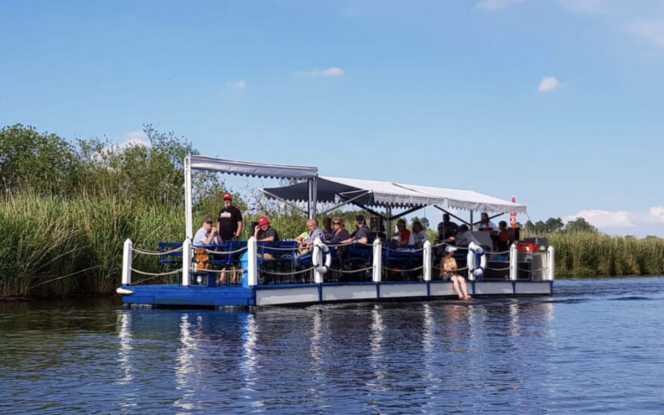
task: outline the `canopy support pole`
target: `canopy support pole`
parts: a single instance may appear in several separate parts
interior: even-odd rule
[[[266,194],[293,208],[298,211],[304,214],[308,214],[309,212],[288,201],[285,200],[269,192],[264,189],[261,189],[262,193]]]
[[[317,195],[317,177],[315,177],[307,180],[308,184],[308,211],[309,219],[315,219],[316,215]]]
[[[450,212],[445,209],[440,207],[437,205],[433,205],[435,208],[447,214],[465,224],[470,225],[470,224],[463,219]]]
[[[388,205],[386,208],[386,213],[387,219],[386,217],[387,223],[387,234],[386,236],[388,241],[390,241],[392,237],[393,228],[392,225],[392,210],[391,206]]]
[[[400,213],[397,215],[390,218],[391,220],[396,219],[398,219],[404,216],[413,212],[425,208],[422,206],[418,206],[405,211]]]
[[[371,191],[366,191],[361,194],[350,199],[344,201],[332,207],[331,208],[320,213],[320,215],[324,215],[340,207],[353,202],[358,199],[367,195],[371,193]],[[340,195],[339,194],[340,198],[344,198],[344,197]],[[275,198],[277,196],[271,195]]]
[[[186,238],[191,240],[193,237],[193,228],[192,205],[192,180],[191,161],[190,157],[185,157],[184,161],[185,201],[186,234]]]

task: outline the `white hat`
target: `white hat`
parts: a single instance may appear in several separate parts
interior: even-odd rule
[[[445,249],[445,251],[446,253],[453,252],[457,250],[457,247],[453,246],[447,246]]]

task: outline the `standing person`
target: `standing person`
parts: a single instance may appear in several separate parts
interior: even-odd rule
[[[499,230],[497,240],[497,250],[501,252],[508,251],[509,249],[509,232],[507,228],[507,221],[499,221]]]
[[[487,213],[482,213],[481,216],[481,220],[478,225],[478,231],[483,231],[492,232],[497,230],[497,227],[495,223],[491,221]]]
[[[442,259],[440,265],[441,271],[440,275],[443,280],[451,279],[454,289],[460,300],[469,300],[473,298],[468,294],[466,282],[464,277],[456,273],[458,267],[456,261],[453,256],[453,252],[457,250],[457,248],[453,246],[447,246],[445,249],[445,255]]]
[[[218,217],[217,227],[219,234],[220,241],[218,241],[220,244],[224,242],[239,239],[242,232],[243,224],[243,220],[241,212],[236,207],[232,205],[232,195],[227,192],[222,195],[224,206],[220,211]]]
[[[439,241],[444,241],[449,238],[455,236],[458,232],[459,225],[451,221],[448,213],[443,214],[443,222],[439,223],[438,225]]]

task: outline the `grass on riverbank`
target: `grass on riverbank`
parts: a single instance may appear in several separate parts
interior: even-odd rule
[[[656,238],[637,239],[633,237],[614,237],[597,233],[558,233],[547,235],[549,242],[556,250],[556,277],[583,277],[629,275],[664,275],[664,239]]]
[[[40,196],[30,192],[6,197],[0,208],[0,234],[4,235],[0,249],[0,297],[17,296],[36,296],[59,297],[71,295],[94,295],[111,293],[120,285],[123,243],[129,237],[139,249],[156,250],[159,241],[182,241],[184,237],[184,217],[181,206],[168,207],[137,201],[127,201],[114,196],[83,196],[67,199],[56,196]],[[628,275],[664,275],[664,239],[652,238],[638,240],[630,237],[615,237],[594,233],[554,233],[547,236],[551,245],[556,249],[556,277],[582,277]],[[269,217],[283,239],[293,238],[305,229],[305,217],[297,214],[278,214],[274,211]],[[134,268],[149,272],[163,272],[164,268],[156,256],[134,255]],[[249,225],[258,215],[245,216],[244,240],[249,236]],[[195,231],[200,225],[203,215],[217,212],[195,213],[194,223]],[[353,213],[344,214],[349,231],[354,229]],[[150,278],[134,274],[134,282]]]
[[[76,294],[93,294],[110,293],[118,286],[121,270],[122,247],[125,238],[131,238],[137,246],[155,250],[159,241],[184,239],[184,219],[182,214],[162,207],[139,202],[126,202],[115,197],[99,198],[79,197],[67,200],[56,196],[40,196],[33,194],[20,194],[6,198],[0,209],[0,234],[4,235],[0,249],[0,296],[62,296]],[[158,271],[162,269],[155,257],[136,257],[135,267],[149,271]]]

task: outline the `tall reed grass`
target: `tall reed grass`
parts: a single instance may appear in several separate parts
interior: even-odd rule
[[[96,295],[112,293],[120,285],[123,242],[130,238],[136,247],[148,250],[156,250],[160,241],[183,241],[185,236],[185,222],[182,208],[124,200],[115,196],[84,195],[67,199],[56,196],[43,196],[28,192],[6,196],[0,207],[0,233],[3,237],[0,246],[0,296],[34,296],[57,297],[72,295]],[[664,275],[664,239],[652,238],[638,240],[630,237],[615,237],[594,233],[556,233],[545,235],[556,250],[557,277],[635,275]],[[306,230],[306,218],[303,214],[275,210],[266,214],[283,239],[291,239]],[[150,272],[160,272],[165,270],[158,257],[135,254],[134,268]],[[349,231],[354,231],[354,217],[359,212],[342,212],[328,216],[342,216]],[[245,215],[244,240],[251,235],[250,223],[262,215]],[[194,232],[198,229],[204,216],[215,212],[194,212]],[[134,274],[134,281],[145,279]]]
[[[602,233],[558,233],[546,235],[550,244],[556,249],[556,277],[583,277],[633,275],[664,275],[664,239],[658,238],[637,239],[633,237],[614,237],[603,234]]]

